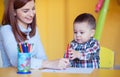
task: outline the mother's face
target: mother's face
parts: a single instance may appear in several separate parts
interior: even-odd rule
[[[33,0],[32,0],[27,3],[22,7],[18,9],[16,9],[15,14],[16,15],[18,24],[19,24],[24,27],[26,28],[28,24],[32,23],[33,19],[35,15],[35,5]]]

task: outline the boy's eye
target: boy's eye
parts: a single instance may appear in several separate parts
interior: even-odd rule
[[[77,34],[77,32],[74,32],[74,34]]]
[[[80,34],[83,34],[85,32],[80,32]]]

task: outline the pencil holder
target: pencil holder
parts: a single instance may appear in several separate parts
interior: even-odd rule
[[[20,53],[19,51],[18,56],[18,64],[17,69],[18,69],[17,73],[20,74],[30,74],[31,73],[30,69],[31,61],[31,57],[30,53]]]

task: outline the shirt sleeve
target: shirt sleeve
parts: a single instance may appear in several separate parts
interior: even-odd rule
[[[10,26],[5,26],[1,27],[0,31],[1,29],[0,33],[1,31],[2,44],[4,49],[4,53],[6,54],[2,54],[2,57],[5,57],[3,63],[4,61],[4,65],[5,63],[7,68],[7,65],[9,66],[9,65],[17,67],[17,55],[18,51],[17,48],[17,44],[15,40],[15,38],[13,34]],[[10,64],[6,64],[8,63]]]
[[[99,52],[100,48],[98,41],[94,41],[96,40],[92,41],[92,43],[90,43],[90,47],[88,48],[86,48],[86,50],[82,52],[81,51],[80,60],[92,60],[98,57],[99,56]]]
[[[48,60],[47,59],[44,48],[42,44],[42,42],[38,33],[38,30],[36,30],[35,40],[34,45],[33,52],[32,50],[33,54],[31,58],[31,68],[36,69],[37,69],[41,68],[42,64],[42,63],[44,60]],[[35,53],[34,54],[34,52],[35,52]]]

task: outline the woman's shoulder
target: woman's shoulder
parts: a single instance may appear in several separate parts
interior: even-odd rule
[[[0,27],[0,34],[3,36],[5,36],[7,37],[13,35],[12,29],[10,25],[3,25],[1,26]],[[6,36],[6,35],[7,35],[8,36]]]
[[[5,32],[9,33],[7,32],[12,32],[12,29],[10,25],[2,25],[0,28],[1,33],[4,33],[2,32],[7,33]]]
[[[11,26],[9,25],[1,25],[0,28],[2,30],[11,29]]]
[[[15,39],[14,36],[13,32],[12,31],[12,27],[9,25],[2,25],[0,28],[0,37],[3,38],[1,39],[5,41],[5,43],[10,43],[8,42],[13,43]],[[8,38],[9,38],[9,39],[8,40]]]

